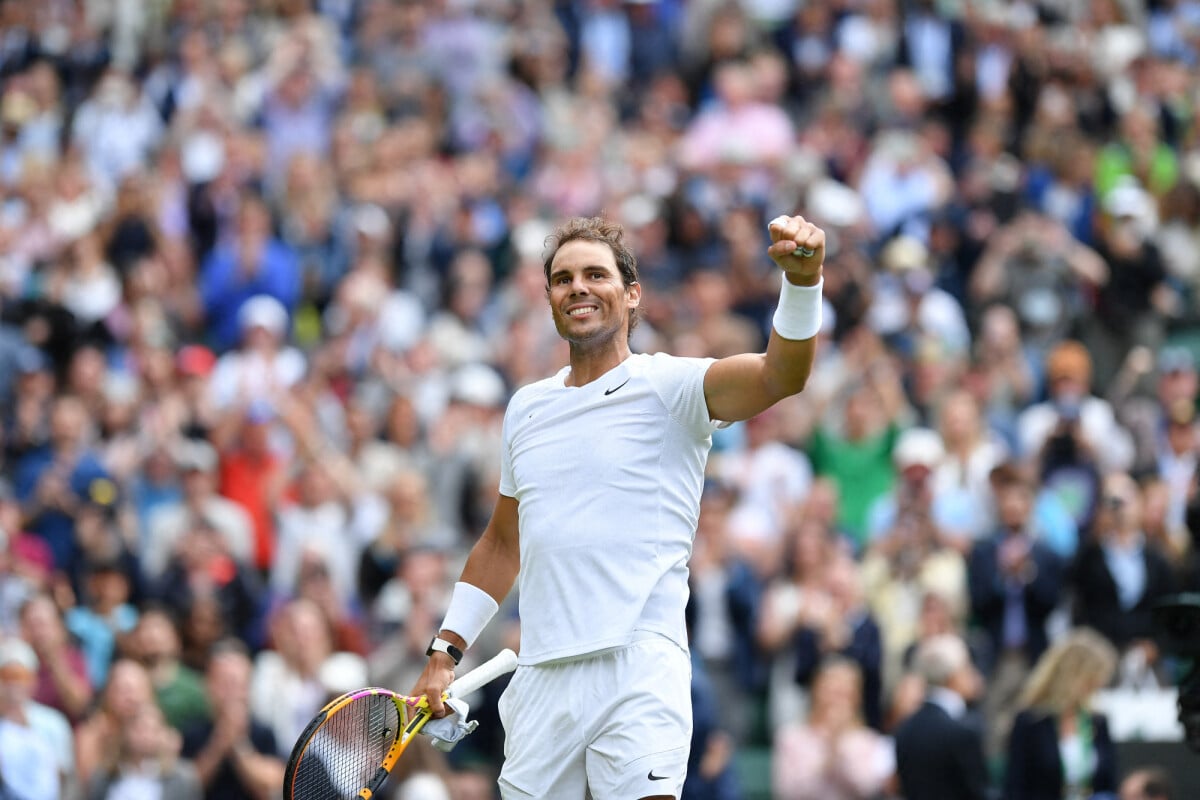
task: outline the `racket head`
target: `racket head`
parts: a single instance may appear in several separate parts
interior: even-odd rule
[[[430,718],[425,697],[411,698],[379,687],[368,687],[344,694],[332,700],[314,716],[295,744],[285,769],[283,797],[287,800],[347,800],[372,798],[379,791],[407,746]]]

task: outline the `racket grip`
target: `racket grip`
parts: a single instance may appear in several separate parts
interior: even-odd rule
[[[514,670],[517,665],[517,657],[513,650],[506,648],[498,654],[469,672],[454,680],[448,688],[446,693],[448,697],[462,697],[475,691],[490,682]]]

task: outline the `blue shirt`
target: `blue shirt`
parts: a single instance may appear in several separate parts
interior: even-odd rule
[[[264,245],[254,274],[248,276],[239,265],[236,245],[222,245],[213,251],[203,265],[199,282],[200,293],[213,346],[221,352],[236,347],[242,337],[238,315],[244,302],[255,295],[263,294],[275,297],[290,313],[295,309],[301,289],[301,272],[299,260],[292,249],[278,240],[270,239]]]

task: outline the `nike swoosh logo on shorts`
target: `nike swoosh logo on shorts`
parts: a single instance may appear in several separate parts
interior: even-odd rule
[[[611,394],[617,391],[629,382],[630,378],[625,379],[627,380],[617,386],[611,389],[606,390],[604,393],[606,396]]]
[[[654,774],[653,769],[648,772],[647,779],[651,781],[655,781],[664,780],[670,776],[658,776]]]

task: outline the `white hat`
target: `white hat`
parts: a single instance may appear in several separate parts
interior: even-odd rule
[[[450,392],[452,399],[475,406],[494,407],[501,405],[508,393],[503,379],[495,369],[482,363],[472,363],[458,368],[452,375],[450,381]]]
[[[927,247],[917,238],[907,235],[899,235],[892,239],[883,249],[880,256],[883,265],[888,269],[895,272],[906,272],[916,269],[928,269],[929,255]]]
[[[366,203],[355,209],[353,213],[354,226],[357,232],[372,239],[383,239],[391,233],[392,225],[386,211],[378,205],[373,203]]]
[[[346,652],[336,652],[328,657],[318,668],[318,680],[329,693],[340,694],[365,687],[368,680],[368,668],[365,660],[357,654]]]
[[[39,666],[39,661],[32,647],[22,639],[14,637],[8,637],[0,641],[0,668],[12,664],[16,664],[33,673],[37,673]]]
[[[819,178],[809,187],[805,199],[806,208],[811,217],[825,224],[840,227],[852,227],[858,224],[865,218],[866,212],[865,204],[860,194],[851,187],[832,178]]]
[[[1121,180],[1109,192],[1104,200],[1104,209],[1110,216],[1118,218],[1125,217],[1131,217],[1140,220],[1146,219],[1155,213],[1153,198],[1134,180]]]
[[[187,471],[211,472],[216,468],[218,461],[218,454],[211,444],[202,440],[189,438],[177,442],[171,449],[171,454],[176,465],[179,469]]]
[[[917,427],[906,430],[902,433],[893,451],[893,459],[897,468],[902,470],[915,466],[923,466],[930,469],[935,468],[943,459],[945,451],[940,434],[928,428]]]
[[[265,328],[277,336],[282,336],[286,330],[288,322],[288,313],[285,307],[276,299],[270,295],[260,294],[252,297],[245,301],[238,313],[239,322],[243,331],[247,331],[254,327],[261,327]]]

